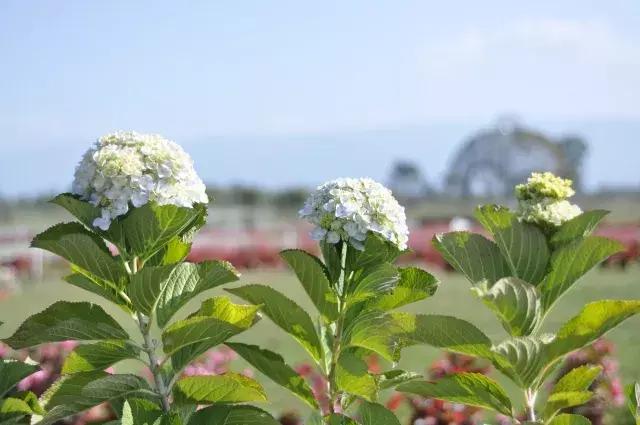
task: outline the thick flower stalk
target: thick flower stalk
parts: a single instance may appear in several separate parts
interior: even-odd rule
[[[575,194],[571,180],[558,177],[549,172],[539,173],[533,172],[526,182],[515,187],[515,193],[518,200],[518,214],[521,220],[539,225],[548,229],[552,229],[583,213],[579,206],[570,203],[567,199]]]
[[[309,197],[299,213],[301,217],[316,226],[311,234],[313,239],[333,244],[344,241],[359,250],[363,250],[363,244],[369,231],[376,233],[395,245],[401,250],[407,249],[408,230],[404,208],[396,201],[389,189],[369,178],[342,178],[327,182],[319,186]]]
[[[76,169],[72,189],[73,193],[97,207],[101,207],[101,216],[95,219],[93,225],[103,230],[107,230],[112,220],[127,213],[130,207],[139,207],[151,201],[155,202],[159,205],[173,205],[190,208],[196,203],[208,203],[205,186],[194,170],[192,159],[179,145],[158,135],[137,133],[132,131],[121,131],[101,137],[84,155]]]

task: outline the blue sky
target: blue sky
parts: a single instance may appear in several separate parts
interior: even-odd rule
[[[476,129],[489,125],[502,113],[516,113],[526,123],[555,134],[579,133],[591,142],[591,153],[586,168],[588,185],[639,183],[640,89],[640,1],[543,1],[533,2],[491,1],[335,1],[314,2],[256,1],[148,2],[0,1],[0,194],[17,195],[63,189],[70,181],[74,164],[95,137],[118,128],[161,133],[193,151],[198,169],[212,183],[245,182],[275,186],[316,183],[335,176],[364,174],[383,179],[393,158],[416,158],[433,181],[440,178],[458,143]]]

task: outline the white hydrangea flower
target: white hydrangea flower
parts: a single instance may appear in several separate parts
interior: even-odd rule
[[[342,240],[359,249],[363,249],[367,233],[371,231],[379,234],[402,250],[406,249],[408,240],[408,230],[404,208],[396,200],[389,189],[369,178],[342,178],[327,182],[318,187],[307,199],[303,208],[299,212],[300,217],[308,221],[316,226],[311,233],[311,237],[315,240],[321,240],[335,244]]]
[[[158,135],[141,134],[134,132],[117,132],[102,137],[86,152],[76,168],[72,190],[75,194],[101,208],[102,214],[94,221],[93,225],[104,230],[108,229],[113,219],[126,213],[131,206],[139,207],[149,202],[155,202],[161,205],[174,205],[191,208],[195,203],[208,203],[205,185],[195,172],[192,159],[179,145]]]
[[[518,199],[518,215],[521,220],[545,227],[549,226],[556,227],[583,213],[579,206],[572,204],[566,200],[575,193],[571,186],[573,181],[557,177],[550,172],[540,173],[533,172],[526,184],[516,185],[516,195]]]
[[[536,223],[544,226],[549,225],[557,227],[561,225],[565,222],[583,213],[580,207],[565,200],[557,200],[548,198],[538,201],[519,201],[519,215],[522,220],[527,222]]]

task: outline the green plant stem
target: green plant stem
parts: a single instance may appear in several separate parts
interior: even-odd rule
[[[140,312],[136,312],[136,316],[140,331],[143,338],[143,342],[142,349],[146,352],[149,359],[149,367],[153,377],[157,392],[160,397],[162,406],[164,412],[169,412],[170,408],[168,389],[161,374],[160,363],[155,352],[155,344],[150,335],[151,319]],[[131,267],[126,269],[132,274],[138,273],[138,261],[137,257],[133,259]]]
[[[170,406],[167,387],[166,386],[160,370],[160,364],[155,353],[155,345],[150,336],[149,331],[150,319],[138,311],[137,315],[140,329],[144,342],[142,349],[146,352],[149,359],[149,366],[153,376],[157,392],[160,396],[163,409],[165,412],[169,412]]]
[[[341,347],[345,315],[346,279],[346,270],[347,246],[347,242],[342,242],[341,255],[341,268],[338,283],[339,296],[338,299],[338,317],[336,323],[330,368],[327,378],[328,385],[329,405],[330,412],[334,413],[335,404],[339,402],[339,395],[336,387],[335,376],[338,361],[341,351]]]
[[[536,422],[537,420],[536,416],[535,407],[537,395],[537,391],[530,389],[525,389],[525,397],[526,405],[528,420],[532,422]]]

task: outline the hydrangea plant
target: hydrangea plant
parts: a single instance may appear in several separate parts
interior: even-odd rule
[[[561,409],[586,403],[592,396],[589,386],[601,371],[599,367],[584,366],[572,370],[556,383],[546,401],[537,400],[540,389],[566,355],[591,343],[626,319],[640,312],[640,300],[602,300],[590,303],[553,333],[541,332],[544,319],[560,298],[572,288],[582,276],[606,258],[622,249],[618,242],[591,234],[607,211],[598,210],[581,213],[577,207],[566,207],[566,198],[573,194],[570,181],[558,178],[549,173],[540,174],[534,173],[526,184],[516,186],[519,209],[515,213],[504,207],[493,205],[480,206],[475,216],[492,238],[468,232],[454,232],[436,235],[432,243],[456,271],[465,275],[472,285],[472,291],[497,317],[508,335],[507,339],[495,343],[473,324],[451,317],[442,320],[439,330],[428,325],[422,332],[431,334],[424,340],[432,345],[451,351],[487,359],[522,391],[529,424],[589,424],[588,419],[578,415],[559,414]],[[501,386],[486,376],[470,373],[460,373],[436,382],[415,380],[398,386],[400,391],[482,407],[512,417],[518,423],[515,405]]]
[[[194,234],[206,221],[207,197],[189,156],[174,143],[157,136],[123,132],[103,137],[86,153],[77,169],[72,194],[61,194],[52,201],[70,212],[78,221],[55,225],[34,238],[31,246],[52,252],[71,262],[71,273],[63,279],[69,284],[98,295],[127,314],[131,327],[119,322],[95,303],[60,301],[26,319],[12,335],[3,340],[10,348],[19,349],[57,341],[73,340],[81,342],[68,356],[62,368],[63,376],[41,397],[46,411],[40,424],[47,425],[107,401],[124,423],[139,424],[163,423],[196,425],[234,419],[239,423],[277,424],[272,417],[259,408],[238,403],[267,400],[264,390],[257,381],[236,373],[202,376],[183,376],[185,368],[205,352],[249,328],[258,320],[258,306],[234,304],[228,297],[206,298],[197,310],[184,317],[183,307],[198,294],[238,279],[238,272],[226,261],[207,261],[196,264],[185,261]],[[113,374],[105,372],[106,368],[128,358],[140,361],[151,371],[152,383],[135,374]],[[128,333],[129,328],[137,329],[137,335]],[[195,409],[205,405],[216,405],[212,408]]]
[[[416,267],[398,267],[393,263],[406,248],[407,227],[403,209],[385,187],[369,179],[339,179],[321,185],[308,199],[299,215],[315,226],[312,236],[319,240],[323,260],[305,251],[294,249],[282,251],[281,256],[294,272],[302,286],[315,306],[314,312],[310,314],[285,295],[265,285],[248,285],[226,290],[258,306],[275,324],[290,335],[304,348],[326,384],[329,400],[326,411],[322,409],[308,384],[280,355],[254,345],[231,343],[227,344],[259,371],[303,400],[315,413],[308,423],[384,425],[400,424],[394,414],[376,401],[380,390],[414,378],[414,374],[395,369],[380,373],[370,372],[366,360],[373,352],[392,363],[398,361],[402,347],[415,342],[416,331],[424,317],[396,311],[399,307],[427,298],[435,293],[438,282],[432,275]]]

